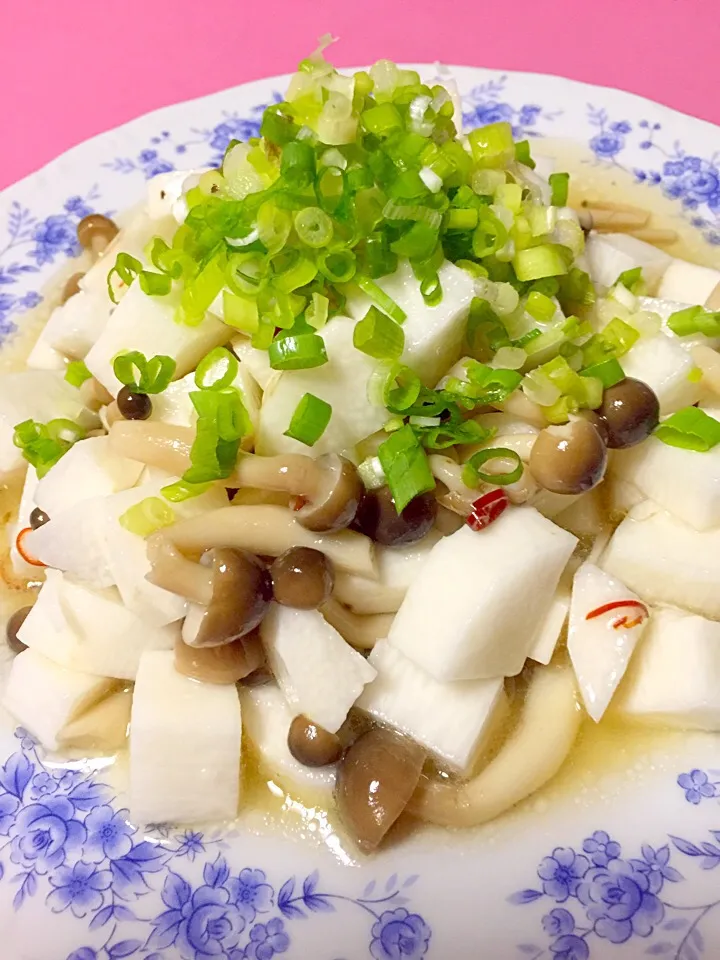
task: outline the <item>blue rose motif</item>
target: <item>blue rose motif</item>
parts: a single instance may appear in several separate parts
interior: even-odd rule
[[[473,108],[469,116],[469,120],[477,125],[486,125],[499,122],[511,122],[514,115],[513,109],[509,104],[491,101],[486,103],[477,105]]]
[[[32,798],[36,800],[53,794],[57,792],[58,786],[57,780],[44,770],[34,776],[32,780],[30,794]]]
[[[191,899],[183,908],[184,921],[181,925],[178,942],[184,960],[203,960],[207,957],[218,956],[236,947],[240,936],[246,925],[245,919],[240,912],[230,901],[228,890],[223,887],[211,887],[206,885],[201,887],[193,894]]]
[[[272,960],[273,955],[286,952],[290,944],[290,939],[284,929],[284,922],[275,917],[266,924],[257,924],[250,930],[250,940],[243,954],[244,960]]]
[[[687,156],[682,159],[683,171],[688,172],[699,172],[702,168],[704,162],[700,157]]]
[[[718,192],[720,188],[720,173],[715,169],[709,168],[697,172],[684,174],[681,179],[682,186],[687,196],[692,198],[700,202],[704,202],[708,197]]]
[[[590,867],[589,859],[581,854],[576,854],[572,848],[563,848],[559,847],[554,849],[552,855],[544,858],[538,869],[538,875],[543,882],[543,892],[554,899],[559,903],[565,902],[568,898],[576,894],[580,882]]]
[[[85,917],[88,913],[97,911],[102,905],[104,899],[102,893],[112,886],[112,872],[99,870],[92,864],[80,861],[71,867],[62,867],[48,879],[54,888],[45,901],[54,912],[59,913],[69,908],[77,918]]]
[[[253,137],[259,136],[260,126],[260,120],[230,117],[214,127],[210,141],[211,148],[221,154],[225,151],[230,141],[234,139],[246,141]]]
[[[177,847],[176,854],[181,857],[185,856],[192,862],[198,854],[204,853],[203,833],[189,830],[183,834]]]
[[[550,913],[544,916],[542,920],[542,924],[543,928],[548,935],[552,937],[556,937],[571,934],[575,928],[575,922],[574,918],[570,912],[563,908],[554,908]]]
[[[18,799],[9,794],[0,794],[0,836],[7,836],[14,822],[17,811],[20,805]]]
[[[595,831],[592,836],[583,842],[583,851],[590,855],[591,862],[596,866],[606,866],[610,860],[619,857],[621,853],[621,848],[619,844],[611,839],[605,831]]]
[[[70,256],[78,255],[80,248],[77,238],[75,223],[65,214],[59,215],[55,214],[48,217],[36,225],[33,238],[36,245],[31,252],[38,266],[52,262],[57,255],[61,253]]]
[[[42,875],[62,865],[65,861],[66,855],[80,848],[86,839],[85,826],[73,818],[74,807],[65,797],[50,797],[43,803],[34,803],[24,808],[19,814],[12,829],[11,861]]]
[[[129,854],[132,848],[132,841],[133,827],[126,821],[127,810],[114,811],[110,805],[101,805],[96,807],[90,812],[85,821],[85,825],[88,834],[83,853],[94,863],[101,863],[104,859],[117,860]]]
[[[625,143],[624,138],[620,134],[604,131],[599,133],[589,141],[589,146],[598,157],[610,159],[616,156],[624,147]]]
[[[585,940],[580,937],[573,935],[567,935],[561,937],[549,946],[555,960],[588,960],[590,953],[589,948]]]
[[[592,868],[577,887],[577,897],[586,908],[588,918],[593,924],[593,929],[598,936],[613,943],[624,943],[634,935],[646,937],[652,933],[654,926],[662,921],[664,914],[663,904],[651,890],[648,873],[635,867],[632,862],[614,859],[605,867]]]
[[[663,165],[663,176],[672,177],[682,176],[684,169],[682,161],[676,160],[674,161],[666,161]]]
[[[266,874],[261,870],[254,870],[246,868],[242,870],[237,878],[232,877],[228,879],[227,884],[232,903],[236,906],[247,923],[253,923],[257,913],[265,913],[273,906],[273,887],[266,882]]]
[[[632,128],[631,124],[627,121],[620,121],[618,122],[613,122],[610,126],[610,130],[615,133],[622,134],[627,134],[631,132]]]
[[[69,213],[81,218],[90,215],[93,211],[81,196],[74,196],[69,198],[64,205],[64,209]]]
[[[689,802],[696,805],[700,803],[703,798],[710,798],[715,797],[717,793],[715,785],[709,782],[708,774],[699,769],[694,769],[687,773],[683,773],[678,776],[677,781],[678,785],[685,791],[685,799]]]
[[[38,305],[43,299],[41,295],[34,291],[29,291],[18,300],[18,307],[22,310],[28,310]]]
[[[430,929],[419,914],[410,914],[405,908],[399,908],[393,911],[385,911],[372,928],[372,941],[370,945],[370,953],[375,960],[418,960],[427,954],[431,933]]]
[[[524,127],[531,126],[535,124],[542,110],[540,106],[532,104],[528,104],[521,107],[518,116],[518,123]]]
[[[641,851],[643,859],[630,859],[633,868],[648,875],[649,891],[654,894],[659,893],[665,880],[672,882],[677,882],[683,879],[682,874],[669,864],[670,854],[670,847],[666,845],[656,850],[648,844],[643,844]]]

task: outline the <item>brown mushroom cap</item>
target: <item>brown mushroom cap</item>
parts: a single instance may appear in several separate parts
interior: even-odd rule
[[[579,418],[567,424],[545,427],[537,437],[530,456],[529,467],[534,478],[545,489],[558,494],[580,494],[594,488],[603,478],[607,464],[607,450],[600,434],[594,425],[587,420]]]
[[[398,514],[395,502],[389,487],[384,486],[376,490],[365,491],[352,526],[375,541],[386,546],[395,546],[411,544],[423,538],[433,526],[437,510],[437,502],[434,496],[428,493],[418,495],[409,502],[402,512]]]
[[[288,732],[288,747],[293,757],[300,763],[309,767],[320,767],[332,764],[338,761],[342,752],[342,745],[338,735],[329,732],[303,715],[294,717]]]
[[[612,449],[624,449],[635,445],[646,439],[658,425],[660,412],[658,398],[652,389],[642,381],[627,377],[604,391],[602,403],[597,412],[604,420],[608,436],[607,445]]]
[[[264,659],[262,644],[258,632],[254,631],[240,639],[218,646],[195,648],[180,640],[175,645],[175,668],[181,674],[200,681],[219,684],[233,684],[248,676],[260,667]]]
[[[70,298],[80,292],[79,281],[86,275],[80,271],[71,275],[66,282],[63,288],[61,299],[62,304],[66,303]]]
[[[308,492],[301,507],[295,513],[296,518],[305,528],[315,532],[332,532],[349,526],[356,514],[364,489],[356,468],[350,461],[335,454],[326,454],[316,460],[317,473],[316,490]]]
[[[88,249],[107,246],[119,232],[118,226],[109,218],[101,214],[90,214],[82,219],[77,226],[77,232],[78,240],[82,247]]]
[[[334,569],[331,561],[319,550],[307,547],[293,547],[275,559],[270,568],[275,600],[284,605],[304,609],[313,609],[318,607],[328,599],[332,592],[334,581]]]
[[[194,647],[215,647],[230,643],[243,637],[259,625],[267,610],[272,596],[272,583],[266,566],[254,555],[245,551],[228,548],[214,548],[203,554],[202,563],[211,566],[213,571],[212,596],[196,634],[188,644]]]
[[[336,798],[341,817],[358,845],[363,851],[370,852],[376,849],[405,808],[418,783],[425,758],[425,750],[413,741],[385,728],[375,727],[364,734],[347,750],[339,766],[336,787]]]
[[[8,620],[6,626],[6,641],[9,648],[14,654],[20,653],[27,649],[26,645],[18,638],[18,633],[28,615],[32,611],[32,606],[25,606],[15,611]]]

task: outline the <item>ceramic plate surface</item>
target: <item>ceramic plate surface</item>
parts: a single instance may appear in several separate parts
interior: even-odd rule
[[[471,833],[416,830],[373,858],[360,861],[319,812],[292,804],[268,826],[259,813],[248,814],[230,828],[136,830],[126,818],[119,765],[59,767],[46,759],[31,737],[0,719],[0,951],[4,960],[286,960],[470,960],[621,960],[642,957],[693,960],[720,956],[720,738],[704,734],[636,737],[628,748],[622,736],[602,733],[590,738],[560,782],[509,816]],[[88,212],[117,212],[141,199],[146,178],[173,169],[218,163],[229,140],[257,135],[262,109],[284,90],[287,78],[273,78],[161,110],[80,145],[0,195],[0,338],[11,338],[40,298],[39,290],[64,259],[77,253],[75,224]],[[468,125],[508,119],[519,137],[571,138],[586,147],[587,163],[629,171],[650,195],[673,199],[675,216],[697,227],[708,250],[720,243],[720,129],[628,94],[547,76],[501,73],[454,67]]]

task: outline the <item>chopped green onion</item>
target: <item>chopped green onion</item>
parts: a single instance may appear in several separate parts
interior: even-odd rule
[[[165,498],[171,502],[181,502],[201,495],[208,491],[213,486],[212,482],[199,483],[193,484],[180,480],[162,487],[160,491]]]
[[[165,390],[172,380],[176,367],[176,361],[171,357],[164,355],[157,355],[148,360],[138,351],[132,351],[118,355],[113,362],[113,371],[117,379],[135,393],[158,394]]]
[[[506,244],[508,237],[508,231],[499,218],[487,208],[478,211],[479,221],[472,238],[472,247],[474,255],[479,259],[494,254]]]
[[[136,258],[126,253],[122,252],[118,254],[114,265],[108,273],[107,278],[107,287],[109,296],[112,302],[116,304],[118,301],[116,297],[112,282],[113,275],[117,275],[122,283],[127,286],[131,285],[136,275],[142,271],[142,263]]]
[[[447,421],[436,427],[432,427],[418,431],[421,441],[426,449],[444,449],[461,444],[476,444],[488,442],[495,434],[497,430],[484,428],[473,420],[466,420],[453,423]]]
[[[517,452],[506,448],[492,448],[476,452],[464,465],[462,472],[462,480],[465,485],[474,489],[478,487],[481,482],[502,486],[508,485],[516,482],[521,478],[524,469],[522,461]],[[485,472],[480,469],[482,465],[494,459],[509,459],[515,463],[514,468],[504,473],[494,474]]]
[[[565,172],[551,173],[548,178],[548,182],[551,189],[551,205],[557,207],[563,207],[567,205],[569,182],[569,174]]]
[[[698,452],[707,452],[715,447],[720,441],[720,423],[701,409],[690,406],[675,413],[658,425],[655,431],[655,436],[667,445]]]
[[[581,376],[598,378],[602,382],[603,388],[607,389],[625,379],[625,374],[619,362],[614,358],[610,358],[582,369],[580,372]]]
[[[639,288],[643,283],[642,267],[639,266],[634,268],[623,271],[618,277],[613,286],[620,284],[633,293],[637,293]]]
[[[383,387],[383,401],[388,410],[393,413],[402,414],[415,404],[420,396],[423,386],[419,377],[409,367],[396,364],[391,369]]]
[[[563,424],[569,421],[570,416],[576,414],[580,408],[580,404],[576,398],[568,395],[559,398],[556,402],[549,406],[542,407],[543,413],[550,424]]]
[[[614,318],[602,331],[601,335],[604,339],[612,348],[616,357],[620,357],[626,354],[638,340],[640,336],[639,332],[619,318]]]
[[[200,361],[195,372],[194,380],[199,389],[221,390],[231,385],[237,375],[239,367],[237,358],[227,349],[223,347],[217,347],[211,351]]]
[[[247,334],[253,334],[258,330],[259,322],[259,315],[257,299],[250,297],[242,297],[225,289],[223,293],[223,320],[226,324]]]
[[[529,294],[525,306],[526,311],[537,321],[543,323],[548,323],[555,315],[557,308],[556,303],[548,297],[543,294],[533,290]]]
[[[405,337],[402,327],[375,307],[371,306],[365,317],[356,324],[353,334],[353,343],[356,349],[376,359],[385,360],[395,360],[400,357],[404,349]]]
[[[530,145],[528,140],[523,140],[515,143],[515,158],[518,162],[531,169],[535,169],[536,165],[535,161],[532,159],[530,151]]]
[[[329,301],[327,297],[318,293],[313,293],[312,300],[306,311],[305,318],[307,323],[316,330],[321,329],[327,323],[329,312]]]
[[[512,261],[518,280],[523,281],[529,281],[566,274],[569,270],[566,258],[560,251],[558,245],[544,244],[537,246],[517,251]]]
[[[501,165],[508,157],[513,155],[515,147],[513,140],[511,124],[501,121],[470,131],[468,138],[473,158],[479,163],[491,166]]]
[[[578,304],[585,306],[590,306],[596,301],[595,290],[590,277],[585,271],[573,266],[566,275],[561,278],[558,285],[557,295],[562,306],[567,309],[569,305]]]
[[[273,283],[275,289],[286,293],[290,293],[299,288],[305,286],[315,278],[318,272],[318,265],[307,257],[295,256],[290,264],[284,269],[278,269],[278,262],[282,260],[282,254],[274,258],[273,263],[277,275]]]
[[[281,174],[285,182],[292,188],[301,189],[310,185],[314,179],[315,171],[315,154],[313,148],[309,143],[298,140],[294,140],[287,143],[282,150],[281,161]]]
[[[691,306],[670,315],[667,324],[669,329],[679,337],[683,337],[700,333],[710,337],[720,336],[720,312],[709,312],[698,306]]]
[[[299,238],[303,243],[313,248],[321,248],[329,244],[333,236],[333,223],[329,216],[319,207],[311,206],[299,211],[295,216],[294,225]]]
[[[163,296],[170,293],[172,286],[172,280],[170,276],[166,274],[149,271],[141,271],[138,276],[141,289],[146,294],[152,296]]]
[[[119,517],[119,522],[122,527],[132,533],[145,538],[149,536],[157,530],[170,525],[175,522],[175,514],[171,507],[159,497],[148,497],[131,507]]]
[[[446,215],[445,226],[448,230],[471,230],[475,228],[478,222],[478,213],[477,209],[469,208],[463,209],[449,209]]]
[[[360,463],[357,468],[358,474],[364,485],[367,490],[373,490],[378,489],[386,485],[386,479],[378,456],[368,457],[368,458]]]
[[[317,262],[319,269],[323,276],[332,283],[336,284],[349,282],[356,273],[356,255],[349,249],[342,250],[324,251],[319,254]]]
[[[311,447],[318,441],[329,424],[332,414],[332,407],[324,400],[310,393],[305,393],[298,404],[291,419],[289,426],[284,435]]]
[[[324,342],[320,336],[314,333],[303,333],[296,335],[285,336],[275,340],[270,344],[268,352],[271,367],[276,370],[294,370],[314,368],[325,364],[328,360]]]
[[[65,419],[54,419],[45,424],[30,420],[23,421],[15,426],[13,436],[13,444],[20,449],[25,460],[35,467],[39,478],[43,477],[61,458],[75,442],[84,438],[86,432],[73,421]]]
[[[402,118],[397,108],[391,103],[383,103],[365,110],[362,115],[362,123],[367,131],[379,137],[386,137],[394,131],[400,129],[403,124]]]
[[[64,378],[66,382],[78,388],[87,380],[91,378],[92,375],[83,361],[70,361],[67,366]]]
[[[439,234],[438,229],[423,222],[416,222],[391,245],[392,252],[399,256],[417,260],[423,260],[430,257],[437,246]]]
[[[393,498],[397,513],[401,513],[412,499],[420,494],[434,489],[435,481],[429,466],[427,456],[411,427],[407,424],[389,435],[387,439],[380,444],[377,454]]]
[[[407,316],[404,311],[381,287],[368,277],[362,276],[356,276],[355,281],[360,288],[373,302],[377,307],[397,323],[402,324]]]

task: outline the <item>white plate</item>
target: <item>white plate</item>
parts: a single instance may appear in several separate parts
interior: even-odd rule
[[[645,955],[684,960],[720,956],[720,739],[707,735],[649,736],[627,752],[621,735],[602,733],[589,741],[559,783],[511,815],[474,833],[412,832],[376,857],[359,861],[317,813],[293,809],[267,827],[256,813],[231,829],[134,831],[111,783],[122,781],[117,770],[59,769],[46,762],[31,739],[4,720],[0,730],[0,925],[3,960],[211,960],[268,960],[278,954],[298,960],[463,960],[482,957],[488,960],[621,960]],[[37,291],[68,255],[76,253],[75,225],[88,211],[119,211],[140,199],[146,177],[174,168],[206,165],[220,158],[229,139],[256,135],[263,106],[280,95],[287,78],[274,78],[158,111],[81,145],[0,195],[0,337],[8,338],[39,298]],[[655,196],[675,198],[675,214],[699,227],[706,244],[720,244],[720,129],[637,97],[552,77],[454,67],[469,124],[509,119],[519,135],[571,138],[589,147],[590,162],[627,169]]]

